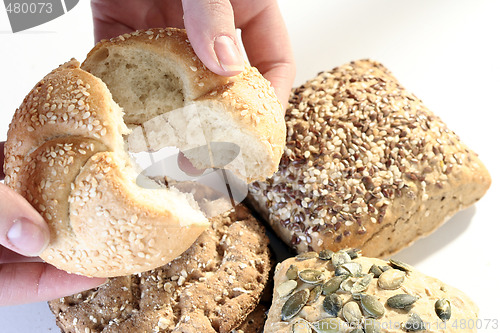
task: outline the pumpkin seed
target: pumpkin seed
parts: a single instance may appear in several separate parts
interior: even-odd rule
[[[397,289],[401,286],[404,281],[406,273],[403,271],[395,269],[391,269],[384,272],[379,276],[378,281],[378,286],[383,289],[388,290],[393,290]]]
[[[315,302],[316,302],[322,292],[322,285],[317,285],[311,289],[309,298],[306,304],[309,305],[310,305]]]
[[[421,318],[415,313],[413,313],[405,324],[403,328],[407,331],[417,331],[424,330],[426,329],[425,324]]]
[[[357,279],[357,280],[352,287],[350,292],[353,293],[359,293],[366,290],[371,282],[373,278],[373,274],[369,273],[371,274],[367,274],[362,277]]]
[[[435,311],[437,315],[442,321],[446,321],[450,319],[451,317],[451,304],[449,300],[444,298],[443,298],[436,301],[435,306]]]
[[[311,252],[306,252],[299,254],[295,257],[296,259],[297,260],[302,261],[316,258],[318,257],[318,253],[314,251],[309,251]]]
[[[339,316],[338,315],[338,312],[341,310],[342,306],[342,301],[340,297],[336,294],[335,293],[331,293],[324,298],[323,305],[325,312],[335,317]]]
[[[361,305],[363,310],[367,316],[371,317],[378,318],[382,317],[385,312],[384,305],[380,302],[378,300],[375,296],[362,294],[361,299]]]
[[[320,251],[318,255],[319,259],[324,260],[331,260],[332,257],[334,253],[335,252],[328,249],[326,249],[321,251]]]
[[[323,272],[319,271],[320,270],[308,269],[304,269],[298,273],[299,278],[304,282],[312,284],[317,284],[321,283],[324,279],[325,278]]]
[[[354,301],[350,301],[343,306],[342,311],[342,316],[344,317],[345,321],[352,325],[356,325],[361,322],[363,316],[360,309],[358,304]]]
[[[389,265],[394,268],[407,272],[408,272],[412,271],[412,267],[409,265],[405,263],[398,260],[392,259],[389,260]]]
[[[418,300],[418,298],[412,295],[406,294],[398,294],[391,297],[387,300],[387,306],[388,306],[395,309],[405,309],[409,307]]]
[[[348,333],[364,333],[363,329],[359,328],[356,328],[352,330]]]
[[[336,292],[340,287],[341,284],[347,277],[348,279],[348,275],[340,275],[342,276],[337,276],[333,277],[329,280],[323,284],[322,293],[324,295],[328,295],[328,294]]]
[[[291,264],[287,270],[286,275],[286,276],[289,280],[293,280],[297,279],[298,275],[298,270],[297,266],[292,264],[292,266]]]
[[[384,272],[388,270],[393,268],[392,267],[385,265],[383,266],[379,266],[383,273]]]
[[[299,319],[293,324],[292,329],[292,333],[312,333],[312,330],[310,326],[309,322],[303,319]]]
[[[352,293],[359,293],[367,289],[373,277],[373,275],[371,274],[367,274],[362,277],[350,277],[346,279],[341,283],[340,288],[341,290]]]
[[[357,258],[361,256],[361,250],[356,248],[352,248],[354,249],[349,249],[346,251],[348,255],[349,255],[352,260]]]
[[[309,289],[302,289],[302,290],[295,292],[284,304],[282,308],[281,315],[281,320],[286,321],[297,315],[306,303],[309,297],[310,292]]]
[[[362,265],[356,262],[348,262],[343,264],[339,267],[341,267],[349,272],[350,275],[356,276],[360,275],[362,271]]]
[[[353,299],[357,301],[361,301],[362,296],[365,294],[361,293],[352,293],[352,295]]]
[[[380,322],[374,319],[366,319],[364,325],[364,329],[366,333],[381,333],[382,331]]]
[[[336,266],[335,271],[335,276],[348,276],[350,275],[349,271],[341,266]]]
[[[347,255],[347,252],[341,250],[333,254],[331,260],[332,264],[336,267],[343,264],[352,261],[348,253]]]
[[[370,268],[368,272],[373,274],[375,278],[378,278],[383,272],[381,268],[377,265],[373,264]]]
[[[345,324],[338,318],[327,318],[320,320],[312,324],[314,329],[317,333],[337,333],[342,332],[342,328]]]
[[[353,277],[349,277],[343,281],[340,286],[340,290],[350,293],[354,284],[357,280],[357,278]]]
[[[283,297],[289,295],[297,286],[297,281],[293,280],[287,280],[279,285],[276,289],[280,297]]]

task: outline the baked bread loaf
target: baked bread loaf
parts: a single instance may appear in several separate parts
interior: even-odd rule
[[[61,269],[81,275],[106,277],[132,274],[164,265],[184,252],[210,224],[191,196],[172,188],[164,189],[151,180],[144,189],[136,183],[139,171],[127,153],[127,146],[139,146],[148,138],[136,139],[134,129],[151,120],[161,128],[148,128],[156,145],[153,149],[160,149],[161,140],[154,135],[161,130],[171,136],[164,138],[164,146],[175,145],[180,149],[189,148],[190,132],[203,136],[205,143],[224,141],[238,148],[240,159],[230,165],[225,161],[217,161],[217,157],[225,154],[190,150],[193,163],[200,167],[225,166],[248,181],[264,178],[276,170],[284,145],[285,127],[280,105],[269,83],[254,69],[249,67],[239,76],[227,78],[210,73],[194,54],[184,31],[175,29],[155,29],[126,35],[100,43],[91,51],[82,69],[76,60],[72,60],[51,72],[34,87],[15,114],[9,129],[5,150],[5,183],[26,198],[41,214],[49,224],[51,241],[41,258]],[[198,111],[198,127],[188,122],[182,112],[183,104],[190,119],[193,109]],[[175,115],[161,122],[156,121],[164,113]],[[88,71],[102,76],[102,80]]]
[[[273,300],[264,329],[264,333],[297,332],[313,332],[403,332],[414,331],[437,332],[464,332],[464,323],[469,323],[466,332],[476,332],[477,328],[471,322],[476,322],[478,310],[475,304],[462,292],[434,278],[422,274],[409,265],[396,261],[388,261],[360,256],[359,252],[350,250],[334,252],[325,250],[319,253],[307,252],[278,264],[274,278],[274,291]]]
[[[95,289],[49,302],[49,306],[56,316],[58,325],[63,332],[104,332],[108,333],[137,332],[230,332],[241,324],[257,305],[270,271],[270,253],[264,228],[258,223],[245,207],[237,205],[236,209],[211,219],[211,225],[188,250],[178,258],[166,265],[151,271],[136,275],[113,278],[105,285]]]
[[[361,60],[321,73],[317,77],[294,89],[286,115],[288,131],[287,144],[278,172],[266,181],[253,183],[249,189],[251,203],[270,224],[280,237],[299,252],[327,249],[336,251],[343,248],[360,248],[367,256],[386,257],[409,245],[419,238],[432,232],[459,210],[471,205],[484,195],[491,181],[488,171],[475,154],[435,115],[425,107],[419,99],[405,89],[384,66],[372,60]]]

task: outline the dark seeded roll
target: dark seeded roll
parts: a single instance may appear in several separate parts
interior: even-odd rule
[[[282,239],[299,251],[330,249],[335,251],[347,247],[361,248],[367,256],[384,257],[394,253],[433,231],[459,210],[471,205],[484,195],[491,181],[488,171],[475,154],[435,115],[425,107],[419,99],[405,89],[383,65],[373,61],[362,59],[323,73],[294,90],[286,113],[287,131],[287,145],[278,172],[266,181],[253,183],[250,187],[250,202],[270,224]]]
[[[262,310],[253,311],[259,302],[260,297],[268,279],[270,268],[270,253],[264,229],[242,205],[235,209],[211,219],[212,224],[185,253],[167,265],[141,274],[112,278],[104,285],[95,289],[49,302],[49,306],[56,316],[58,326],[66,333],[157,332],[176,332],[191,333],[229,332],[241,325],[263,325]],[[244,321],[251,312],[253,319]]]

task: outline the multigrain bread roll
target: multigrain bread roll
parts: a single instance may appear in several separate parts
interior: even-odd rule
[[[266,181],[253,183],[249,188],[251,203],[270,224],[282,239],[300,252],[325,249],[337,250],[349,247],[361,248],[367,256],[386,257],[409,245],[419,238],[432,232],[459,210],[471,205],[484,195],[491,181],[488,171],[475,154],[435,115],[424,106],[420,100],[403,88],[390,72],[379,63],[362,59],[323,73],[294,90],[286,116],[288,130],[287,145],[278,172]]]
[[[405,332],[414,331],[437,332],[476,332],[477,306],[462,292],[434,278],[422,274],[409,265],[394,260],[386,261],[373,258],[361,257],[359,252],[351,250],[335,252],[325,250],[319,253],[308,252],[286,260],[277,266],[274,278],[274,289],[273,300],[264,329],[264,333],[335,332]]]
[[[129,146],[138,151],[149,148],[155,150],[174,145],[181,149],[189,148],[189,158],[199,167],[225,167],[247,181],[265,178],[276,170],[284,145],[285,128],[281,107],[269,83],[253,68],[247,67],[243,73],[233,78],[221,77],[209,71],[194,54],[184,31],[175,29],[154,29],[121,36],[112,40],[99,43],[90,53],[82,68],[73,60],[52,71],[33,88],[14,115],[5,146],[5,183],[26,198],[41,214],[49,224],[51,239],[48,248],[41,254],[41,258],[61,269],[82,275],[107,277],[131,274],[152,269],[167,263],[185,251],[209,225],[192,196],[171,188],[165,189],[146,179],[148,189],[137,185],[138,170],[126,151]],[[224,152],[190,149],[194,147],[221,141],[230,143],[239,155],[235,162],[218,159]],[[147,148],[148,138],[153,145]]]
[[[211,225],[188,250],[178,258],[166,265],[142,274],[113,278],[104,285],[95,289],[49,302],[49,306],[56,316],[58,326],[66,333],[93,332],[119,333],[126,332],[190,332],[195,333],[230,332],[241,324],[246,328],[261,322],[263,313],[262,308],[252,313],[259,301],[270,271],[270,253],[264,229],[244,206],[238,206],[234,209],[211,219]],[[250,313],[253,318],[245,319]]]

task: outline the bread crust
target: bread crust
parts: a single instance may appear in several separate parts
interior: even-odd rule
[[[271,267],[268,241],[263,226],[258,223],[245,207],[237,205],[237,209],[210,219],[212,224],[186,252],[170,263],[154,270],[137,275],[113,278],[101,287],[75,295],[50,301],[49,306],[56,316],[58,325],[64,333],[83,332],[86,328],[93,332],[230,332],[244,321],[254,309],[266,284]]]
[[[127,153],[124,138],[132,132],[130,128],[170,110],[162,108],[163,104],[172,107],[165,96],[142,90],[139,101],[144,100],[146,113],[142,114],[131,109],[131,104],[121,99],[125,88],[118,84],[128,78],[132,88],[145,82],[138,82],[133,68],[148,67],[153,83],[173,89],[172,95],[186,104],[203,103],[205,119],[216,116],[226,121],[225,125],[215,123],[215,129],[197,128],[205,132],[208,141],[233,141],[244,150],[244,145],[251,146],[252,152],[243,156],[243,162],[233,168],[234,172],[248,181],[265,178],[276,170],[284,145],[284,118],[280,117],[281,107],[270,85],[256,70],[249,67],[239,76],[230,79],[210,72],[195,55],[184,30],[174,29],[154,29],[122,35],[109,41],[102,41],[90,52],[82,67],[74,59],[54,70],[39,82],[26,97],[14,116],[5,146],[5,183],[24,196],[41,214],[48,223],[51,234],[51,241],[41,258],[61,269],[77,274],[101,277],[120,276],[153,269],[169,262],[185,251],[209,225],[191,194],[181,193],[174,188],[162,189],[151,181],[152,189],[145,189],[136,184],[137,170]],[[172,135],[167,143],[172,143],[182,149],[184,143]],[[113,54],[119,54],[122,67],[108,59]],[[220,127],[228,124],[232,131],[226,137]],[[178,124],[173,133],[187,130]],[[155,102],[161,106],[153,110],[148,107]],[[214,167],[217,163],[206,165],[204,160],[200,167]],[[123,77],[112,77],[124,68]],[[247,109],[250,114],[246,117],[242,112]],[[269,113],[262,113],[265,104]],[[117,105],[116,98],[125,104]],[[216,109],[212,115],[210,107]]]
[[[275,172],[283,153],[286,131],[283,115],[283,109],[270,84],[256,69],[247,64],[244,71],[240,74],[230,78],[217,75],[207,69],[194,53],[184,30],[178,29],[151,29],[144,31],[139,31],[98,43],[88,55],[82,65],[83,69],[101,78],[109,85],[115,99],[125,110],[137,108],[137,105],[127,106],[126,97],[120,97],[115,94],[111,83],[114,78],[106,72],[112,65],[106,65],[116,53],[120,59],[134,58],[134,50],[139,50],[144,57],[158,59],[158,71],[168,73],[179,78],[182,86],[183,102],[173,107],[192,107],[196,110],[188,118],[198,118],[196,123],[193,119],[187,119],[187,127],[198,127],[203,133],[205,143],[229,141],[229,132],[233,127],[247,136],[236,143],[243,151],[243,165],[219,163],[213,152],[210,157],[210,165],[190,156],[189,151],[185,154],[197,168],[216,167],[224,167],[249,182],[256,180],[264,180]],[[190,144],[182,141],[166,129],[171,121],[166,112],[164,118],[141,120],[137,117],[129,118],[125,114],[125,122],[129,125],[140,122],[145,130],[149,140],[142,140],[144,145],[139,145],[135,142],[130,142],[131,151],[148,150],[156,151],[168,145],[175,146]],[[205,127],[215,115],[208,114],[207,110],[220,113],[220,118],[229,121],[219,126],[227,127],[226,131],[217,134]],[[256,149],[262,159],[255,163],[256,156],[249,157],[245,156],[246,150]],[[130,136],[142,135],[142,130]],[[154,121],[163,123],[154,126]],[[180,116],[176,110],[175,119]]]
[[[77,62],[73,60],[50,73],[32,90],[16,113],[10,127],[6,144],[6,184],[24,196],[40,213],[48,223],[51,236],[50,244],[39,257],[59,268],[77,274],[102,277],[125,275],[165,264],[184,252],[208,226],[208,222],[201,212],[197,212],[182,195],[175,195],[174,202],[190,210],[191,218],[184,222],[169,208],[135,194],[147,191],[132,183],[133,177],[123,172],[133,167],[127,164],[121,134],[128,131],[121,120],[121,109],[112,101],[111,96],[102,81],[79,68]],[[171,203],[170,195],[163,190],[156,190],[156,195]]]
[[[471,205],[484,195],[491,182],[488,171],[475,154],[435,115],[416,97],[404,89],[389,71],[379,63],[369,60],[361,60],[324,72],[293,91],[286,117],[288,129],[287,145],[277,173],[267,181],[254,183],[250,188],[250,202],[270,224],[283,240],[300,252],[325,249],[338,250],[349,247],[362,249],[367,256],[386,257],[408,246],[418,239],[432,232],[457,211]]]

